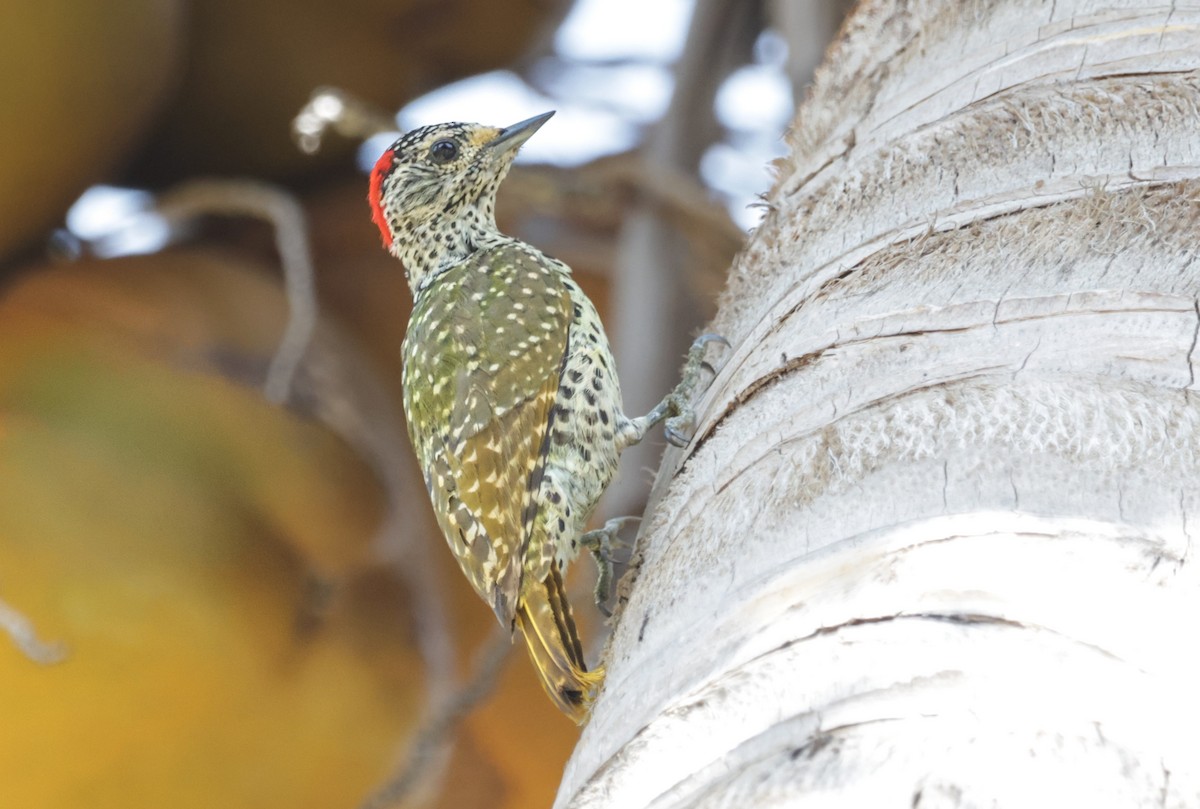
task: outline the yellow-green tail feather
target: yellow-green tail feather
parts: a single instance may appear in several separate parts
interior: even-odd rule
[[[592,702],[604,678],[603,669],[587,670],[580,641],[557,564],[552,563],[551,573],[541,582],[526,582],[523,587],[516,615],[517,624],[523,633],[530,656],[546,691],[558,707],[578,724],[582,724],[589,715]]]

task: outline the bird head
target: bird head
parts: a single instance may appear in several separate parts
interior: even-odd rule
[[[503,238],[495,226],[494,208],[496,193],[520,146],[555,113],[549,112],[503,128],[464,123],[446,123],[418,128],[402,136],[380,156],[371,173],[369,197],[373,220],[379,228],[385,248],[402,261],[414,295],[440,272],[467,258],[473,252]]]

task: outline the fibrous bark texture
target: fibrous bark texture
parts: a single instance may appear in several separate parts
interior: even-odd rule
[[[734,268],[715,325],[734,344],[703,402],[695,440],[686,451],[668,455],[638,548],[639,567],[609,644],[607,684],[563,781],[558,807],[991,806],[1200,806],[1200,661],[1190,629],[1200,614],[1200,572],[1189,551],[1200,524],[1200,353],[1200,2],[879,0],[865,3],[846,24],[795,123],[763,224]]]

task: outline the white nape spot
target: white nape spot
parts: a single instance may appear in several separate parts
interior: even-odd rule
[[[359,146],[356,156],[356,163],[363,172],[371,171],[383,152],[387,149],[397,140],[401,133],[397,130],[379,133],[368,138]]]

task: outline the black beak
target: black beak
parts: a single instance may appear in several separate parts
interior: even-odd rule
[[[516,150],[526,141],[547,121],[554,115],[555,110],[530,118],[504,128],[499,135],[488,144],[490,148],[505,152],[511,152]]]

